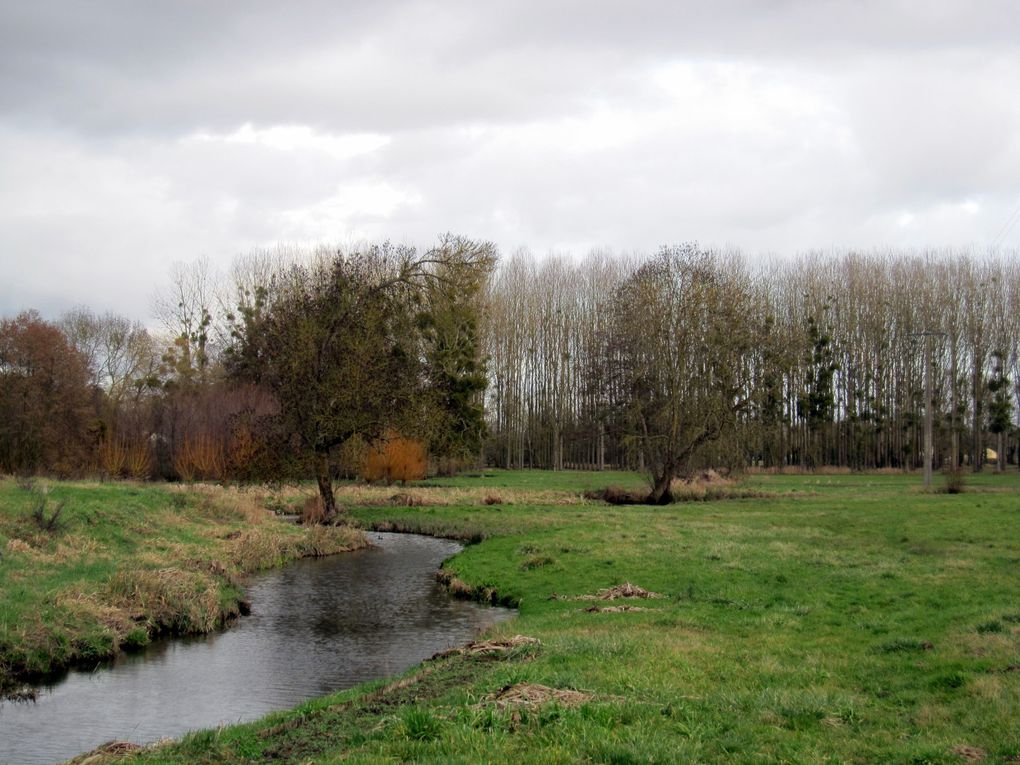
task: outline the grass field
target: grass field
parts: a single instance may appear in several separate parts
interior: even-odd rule
[[[363,544],[360,534],[349,529],[303,528],[277,520],[264,506],[267,496],[255,491],[243,492],[211,487],[175,488],[148,484],[40,482],[32,491],[9,480],[0,480],[0,691],[11,690],[17,680],[49,674],[72,664],[93,663],[114,655],[118,650],[143,646],[157,633],[207,633],[238,613],[242,606],[242,575],[304,556],[336,552]],[[45,502],[40,524],[31,516],[39,502]],[[45,527],[60,503],[65,503],[52,528]]]
[[[135,755],[145,763],[294,762],[668,762],[911,763],[1020,762],[1020,475],[971,477],[965,495],[923,493],[917,475],[748,476],[741,485],[761,495],[751,499],[681,503],[662,508],[611,506],[596,502],[466,504],[360,508],[353,512],[362,523],[482,539],[446,564],[446,576],[460,592],[516,602],[521,614],[489,636],[504,639],[519,633],[542,641],[495,656],[464,654],[436,659],[409,673],[400,683],[378,683],[317,700],[249,725],[197,733],[178,744]],[[641,479],[625,475],[491,471],[483,476],[428,481],[414,491],[567,492]],[[576,599],[628,581],[659,594],[660,598],[605,601]]]

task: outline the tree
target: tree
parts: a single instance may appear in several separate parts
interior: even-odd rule
[[[754,344],[750,306],[750,294],[741,265],[700,249],[695,243],[665,248],[630,275],[616,294],[610,359],[618,380],[618,406],[622,409],[629,437],[637,444],[651,473],[652,491],[648,500],[655,504],[671,502],[671,480],[684,474],[701,448],[719,438],[749,403],[747,358]]]
[[[212,359],[212,340],[215,277],[208,259],[202,258],[189,264],[177,262],[171,266],[171,291],[157,293],[154,303],[154,312],[170,337],[170,344],[163,358],[164,364],[174,383],[186,385],[206,381]]]
[[[158,356],[155,343],[145,328],[138,322],[110,312],[98,316],[87,307],[79,306],[65,313],[59,323],[59,327],[85,360],[92,386],[103,391],[114,411],[127,394],[154,374]]]
[[[486,282],[497,259],[493,244],[447,235],[426,256],[435,263],[428,285],[426,310],[419,316],[425,350],[426,395],[425,399],[430,449],[437,456],[459,459],[479,452],[486,433],[483,396],[488,384],[478,327],[481,301]]]
[[[833,387],[833,376],[840,366],[834,361],[830,335],[822,328],[814,317],[810,316],[807,321],[807,335],[809,346],[807,358],[807,370],[804,381],[804,390],[797,402],[797,415],[806,422],[811,438],[807,456],[811,467],[815,467],[822,462],[821,448],[818,442],[818,436],[821,430],[832,422],[835,403]],[[822,305],[823,314],[828,311],[829,305]]]
[[[987,383],[990,399],[988,406],[988,428],[991,433],[997,436],[997,447],[996,468],[997,472],[1003,472],[1007,455],[1005,446],[1005,438],[1012,424],[1012,416],[1011,385],[1006,373],[1006,363],[1005,354],[1000,350],[994,350],[992,354],[993,367],[991,376]]]
[[[331,453],[356,435],[369,442],[381,437],[390,429],[410,434],[421,427],[426,349],[423,333],[429,308],[427,287],[448,281],[450,269],[470,268],[457,252],[441,247],[420,255],[414,248],[382,244],[347,251],[317,252],[310,262],[295,263],[274,274],[268,286],[256,288],[256,294],[242,301],[238,314],[230,317],[232,340],[224,355],[230,375],[262,385],[274,395],[280,407],[279,421],[284,434],[295,437],[314,460],[314,470],[327,521],[338,514],[332,488]]]
[[[90,420],[93,412],[86,360],[67,340],[58,327],[43,320],[36,312],[25,312],[13,319],[0,321],[0,471],[13,472],[47,469],[62,473],[72,472],[82,467],[88,445]]]

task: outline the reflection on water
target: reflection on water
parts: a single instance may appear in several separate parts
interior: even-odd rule
[[[316,560],[305,560],[258,576],[247,590],[255,611],[223,634],[161,641],[139,654],[120,657],[112,666],[92,672],[74,671],[54,686],[41,690],[36,704],[0,702],[0,763],[11,765],[58,762],[113,739],[145,743],[167,736],[176,737],[190,730],[250,720],[311,698],[401,671],[435,653],[466,642],[490,624],[510,617],[512,611],[451,599],[432,577],[441,562],[461,548],[453,542],[414,535],[372,533],[373,549]]]

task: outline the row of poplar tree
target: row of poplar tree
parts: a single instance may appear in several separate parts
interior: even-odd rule
[[[918,467],[922,461],[926,353],[930,351],[935,465],[946,466],[1017,463],[1016,403],[1020,400],[1020,261],[1015,254],[933,251],[844,252],[811,253],[797,258],[749,258],[733,252],[706,252],[718,267],[742,283],[741,313],[727,318],[716,341],[724,344],[752,330],[755,344],[744,355],[732,395],[736,402],[733,425],[701,450],[693,465],[756,465],[765,467],[838,465],[854,469]],[[484,325],[489,378],[487,409],[490,433],[486,454],[490,463],[508,467],[578,468],[641,467],[647,456],[641,431],[625,405],[627,380],[614,373],[613,338],[618,332],[621,291],[647,257],[594,252],[585,258],[536,257],[523,250],[502,261],[490,284]]]

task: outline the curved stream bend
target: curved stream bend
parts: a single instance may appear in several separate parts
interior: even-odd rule
[[[225,632],[209,636],[160,641],[139,654],[120,657],[111,667],[94,672],[74,671],[53,686],[41,689],[37,703],[0,702],[0,764],[55,763],[114,739],[145,743],[164,737],[177,737],[188,731],[249,720],[364,681],[398,673],[440,651],[470,641],[477,632],[514,612],[451,599],[433,577],[441,562],[462,548],[455,542],[416,535],[370,533],[376,548],[315,560],[304,560],[257,576],[247,590],[255,612]]]

